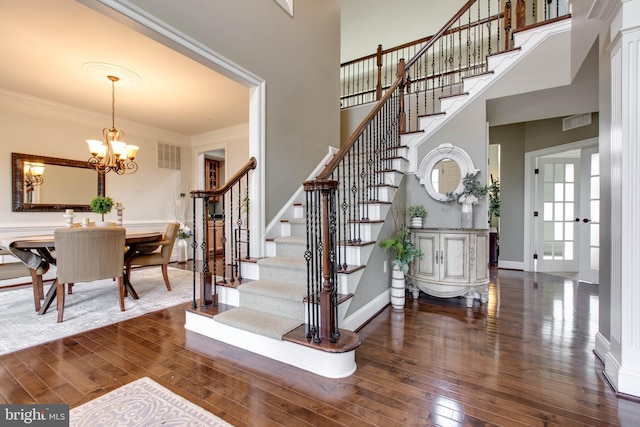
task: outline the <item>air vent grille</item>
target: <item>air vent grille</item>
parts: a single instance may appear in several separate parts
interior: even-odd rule
[[[179,146],[163,143],[158,142],[157,147],[157,165],[159,168],[175,170],[181,170],[181,147]]]
[[[586,114],[576,115],[564,118],[563,121],[563,131],[566,131],[591,124],[591,112]]]

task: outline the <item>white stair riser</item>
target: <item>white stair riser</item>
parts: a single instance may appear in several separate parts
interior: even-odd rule
[[[371,241],[375,241],[379,232],[382,227],[383,223],[359,223],[355,224],[351,224],[350,228],[351,228],[352,235],[361,235],[361,240],[366,242]]]
[[[353,265],[357,266],[361,265],[365,265],[367,260],[371,253],[374,245],[372,244],[361,246],[343,246],[345,245],[339,247],[339,252],[344,253],[346,257],[346,261],[348,265]]]
[[[360,219],[367,219],[371,221],[384,220],[389,211],[391,205],[384,203],[369,203],[365,205],[360,205],[359,215],[360,213]]]
[[[362,269],[355,272],[347,274],[339,273],[338,276],[338,294],[345,294],[354,293],[360,281],[364,271],[363,269]]]
[[[384,184],[394,186],[398,186],[402,180],[404,176],[404,174],[399,172],[393,171],[388,171],[390,172],[386,172],[383,174],[383,178],[382,180]]]
[[[394,195],[397,190],[396,188],[383,186],[381,187],[373,187],[369,189],[369,198],[372,200],[376,200],[381,201],[388,202],[392,200]]]

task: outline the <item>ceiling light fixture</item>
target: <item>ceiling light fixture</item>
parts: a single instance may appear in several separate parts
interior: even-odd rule
[[[115,83],[120,79],[112,74],[106,77],[111,81],[112,89],[112,124],[111,128],[103,128],[103,140],[87,140],[92,157],[88,160],[88,164],[95,169],[98,173],[105,174],[112,171],[120,175],[137,172],[138,166],[135,160],[139,147],[134,145],[127,145],[124,141],[124,131],[115,129]]]

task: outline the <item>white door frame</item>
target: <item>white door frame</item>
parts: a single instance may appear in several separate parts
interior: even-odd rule
[[[535,253],[534,224],[533,209],[535,205],[536,190],[535,185],[535,177],[534,173],[535,167],[535,161],[537,157],[545,156],[577,149],[589,148],[594,146],[598,148],[598,137],[561,145],[525,153],[525,177],[524,200],[524,232],[523,239],[524,271],[535,271],[534,254]]]

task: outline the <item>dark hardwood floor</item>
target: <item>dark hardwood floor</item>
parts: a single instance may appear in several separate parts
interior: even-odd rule
[[[362,343],[356,352],[358,368],[354,375],[343,379],[327,379],[221,343],[204,343],[184,331],[185,307],[176,307],[0,357],[0,403],[67,403],[74,407],[145,375],[237,426],[394,426],[398,425],[481,426],[637,426],[640,422],[640,403],[616,397],[602,374],[603,365],[592,351],[598,323],[598,287],[548,275],[499,270],[492,280],[488,304],[467,309],[463,299],[442,300],[423,296],[418,300],[408,299],[404,313],[395,313],[388,307],[359,331]]]

